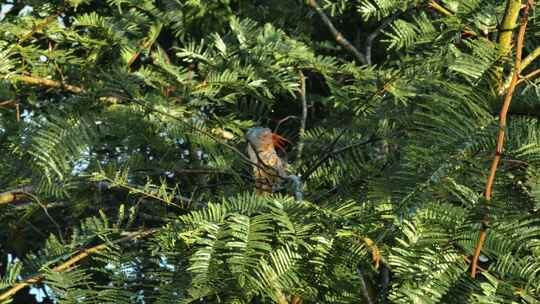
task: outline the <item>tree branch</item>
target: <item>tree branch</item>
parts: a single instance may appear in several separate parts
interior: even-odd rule
[[[428,5],[436,11],[441,14],[447,17],[454,16],[454,13],[449,10],[435,1],[436,0],[431,0]],[[463,32],[464,33],[473,36],[477,36],[477,34],[473,31],[472,31],[470,27],[465,26]]]
[[[533,0],[529,0],[523,13],[517,39],[515,60],[514,73],[507,93],[504,100],[499,116],[499,129],[496,148],[495,155],[492,161],[484,193],[485,203],[489,204],[491,200],[496,172],[503,152],[507,115],[512,99],[514,91],[516,86],[521,65],[521,60],[525,34],[528,20],[529,10],[534,4]],[[489,223],[487,216],[484,219],[472,261],[470,277],[475,278],[478,260],[487,234],[487,227]],[[508,6],[510,7],[514,0],[508,0]]]
[[[540,56],[540,47],[538,47],[530,53],[522,60],[521,65],[520,71],[522,71],[538,57]]]
[[[132,55],[132,56],[127,63],[127,67],[129,68],[138,58],[142,52],[146,49],[150,48],[155,42],[159,35],[159,33],[153,38],[155,39],[150,39],[142,43],[141,44],[138,51]],[[159,26],[159,30],[161,33],[162,26]]]
[[[512,48],[512,39],[513,31],[516,27],[517,21],[521,7],[521,0],[507,0],[507,2],[504,16],[501,24],[499,30],[498,45],[499,43],[499,56],[504,57],[508,55]],[[503,69],[502,65],[495,68],[495,84],[497,88],[499,95],[504,94],[505,86],[503,76]],[[512,74],[510,79],[514,78]],[[520,70],[516,70],[518,74]]]
[[[513,31],[516,27],[519,14],[521,7],[521,0],[508,0],[504,16],[501,25],[499,37],[498,42],[500,46],[500,55],[505,56],[511,51],[512,47],[512,37]]]
[[[32,191],[33,187],[31,186],[23,186],[23,187],[9,191],[1,193],[0,194],[0,205],[7,204],[11,203],[27,195],[25,194],[28,193]]]
[[[329,18],[324,12],[320,6],[318,5],[316,0],[309,0],[308,2],[309,6],[313,8],[317,12],[332,34],[337,42],[354,55],[355,57],[361,64],[366,65],[367,61],[365,55],[361,53],[341,34],[335,27]]]
[[[320,158],[312,167],[308,168],[302,176],[303,180],[307,180],[311,174],[317,170],[323,163],[329,159],[334,155],[337,155],[350,149],[360,146],[375,142],[382,139],[373,137],[368,140],[351,144],[338,149],[328,151],[325,155]],[[340,135],[331,145],[331,149],[337,143],[337,139],[342,135]]]
[[[365,44],[365,51],[366,64],[368,65],[372,65],[372,60],[371,56],[372,50],[372,45],[374,40],[380,33],[385,27],[398,18],[399,14],[395,14],[395,15],[387,17],[383,21],[367,38]]]
[[[304,139],[306,126],[307,116],[307,111],[306,88],[306,83],[304,74],[300,70],[300,94],[302,105],[302,114],[300,122],[301,123],[299,133],[299,139],[298,148],[297,159],[300,159],[302,155],[304,144]]]
[[[433,0],[431,0],[428,5],[435,10],[441,14],[445,16],[452,16],[453,14],[453,13],[435,1]]]
[[[525,81],[529,81],[539,77],[540,75],[540,69],[538,69],[522,77],[518,80],[518,84]]]
[[[58,81],[42,78],[33,76],[19,75],[14,75],[9,78],[15,79],[14,80],[23,82],[29,85],[37,86],[41,86],[53,88],[62,88],[70,92],[75,93],[82,93],[84,90],[84,88],[78,86],[66,84]]]
[[[77,263],[89,256],[93,254],[101,251],[107,248],[108,243],[105,243],[89,248],[80,251],[65,262],[51,269],[54,272],[61,272],[65,271],[69,269]],[[26,279],[22,282],[18,283],[0,295],[0,301],[3,301],[9,299],[13,296],[19,291],[32,284],[36,284],[41,282],[45,278],[45,274],[39,274]],[[158,229],[148,229],[150,230],[139,231],[130,233],[126,236],[111,242],[112,244],[116,244],[120,243],[145,237],[150,235],[158,231]]]
[[[540,47],[538,47],[530,53],[522,61],[520,69],[520,73],[529,65],[539,56],[540,56]],[[536,70],[524,76],[520,76],[520,78],[518,81],[518,86],[521,82],[530,80],[535,78],[540,74],[540,70]],[[513,70],[509,76],[509,79],[505,81],[504,87],[501,88],[501,90],[500,94],[502,95],[503,92],[507,89],[512,78],[514,74]]]

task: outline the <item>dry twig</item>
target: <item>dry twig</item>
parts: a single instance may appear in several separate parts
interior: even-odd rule
[[[335,27],[329,18],[318,4],[316,0],[309,0],[308,2],[309,6],[313,8],[319,15],[334,37],[336,41],[346,49],[351,52],[360,63],[365,65],[367,62],[365,55],[361,53],[341,34]]]

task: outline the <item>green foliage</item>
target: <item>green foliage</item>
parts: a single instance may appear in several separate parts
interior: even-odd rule
[[[291,303],[301,298],[302,303],[535,303],[540,301],[540,220],[540,132],[537,79],[520,80],[509,111],[505,142],[490,204],[486,204],[483,193],[498,134],[498,114],[514,63],[513,54],[501,54],[498,23],[504,16],[507,1],[469,1],[327,0],[317,2],[337,30],[360,52],[371,55],[371,65],[360,66],[328,29],[328,24],[304,1],[209,1],[70,1],[66,2],[16,1],[0,22],[0,241],[0,297],[17,283],[33,277],[32,288],[20,290],[12,301],[29,304],[35,297],[28,290],[46,290],[48,299],[60,303]],[[293,188],[286,184],[270,195],[257,194],[243,135],[252,126],[269,127],[290,141],[279,154],[288,164],[288,173],[301,179],[303,199],[296,202]],[[470,264],[484,220],[488,220],[488,232],[476,278],[469,278]],[[539,29],[532,15],[525,42],[524,55],[535,54]],[[535,59],[521,73],[525,75],[540,67]],[[301,77],[306,78],[306,95],[302,97]],[[89,254],[74,264],[66,265],[85,252]],[[23,13],[26,3],[34,10]]]

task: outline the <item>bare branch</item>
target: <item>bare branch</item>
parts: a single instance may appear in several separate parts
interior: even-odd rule
[[[101,251],[107,248],[109,244],[108,243],[104,243],[90,248],[84,249],[80,251],[65,262],[51,269],[54,272],[61,272],[65,271],[69,269],[82,260],[91,255]],[[45,278],[45,274],[39,274],[26,279],[19,283],[18,283],[0,295],[0,301],[3,301],[9,299],[13,296],[19,291],[30,285],[39,283]],[[120,243],[145,237],[150,235],[158,231],[157,229],[149,229],[130,233],[126,236],[111,242],[112,244],[116,244]]]
[[[525,8],[522,16],[517,39],[515,60],[514,73],[508,90],[505,97],[499,116],[499,128],[495,155],[492,161],[484,193],[485,203],[489,204],[491,200],[496,172],[503,153],[507,115],[518,79],[521,65],[521,60],[525,34],[528,22],[529,10],[534,4],[533,0],[529,0]],[[472,261],[470,276],[475,279],[478,260],[487,235],[487,227],[489,223],[487,216],[483,221],[481,230]],[[521,6],[521,1],[508,0],[508,10],[511,10],[511,4],[515,2]]]
[[[372,45],[374,40],[380,33],[383,29],[396,19],[399,15],[397,13],[396,15],[390,16],[384,19],[380,25],[367,37],[365,45],[365,54],[367,65],[372,65],[372,60],[371,56],[372,50]]]
[[[367,61],[365,55],[361,53],[341,34],[335,27],[329,18],[324,12],[320,6],[318,5],[316,0],[309,0],[308,2],[309,6],[313,8],[317,12],[332,34],[337,42],[354,55],[355,57],[361,64],[366,65]]]
[[[66,84],[58,81],[42,78],[33,76],[19,75],[16,75],[9,77],[15,80],[23,82],[29,85],[37,86],[41,86],[55,88],[62,88],[73,93],[81,93],[85,90],[83,88],[78,86]]]

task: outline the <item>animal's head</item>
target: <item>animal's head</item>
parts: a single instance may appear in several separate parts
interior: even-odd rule
[[[283,137],[277,134],[272,132],[269,128],[258,127],[254,127],[249,129],[246,133],[246,138],[256,150],[261,151],[265,151],[268,149],[280,148],[278,149],[284,150],[285,143],[289,141]]]

